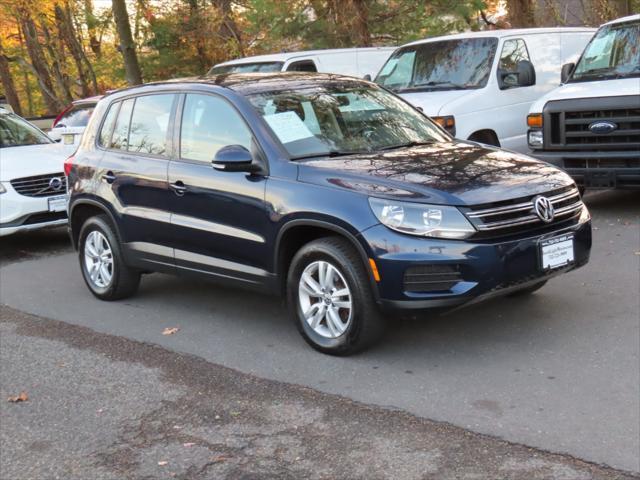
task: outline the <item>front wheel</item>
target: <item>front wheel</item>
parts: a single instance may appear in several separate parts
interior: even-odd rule
[[[102,215],[89,218],[83,225],[79,237],[79,260],[82,273],[86,284],[93,295],[102,300],[117,300],[131,296],[137,291],[140,280],[140,272],[129,267],[125,263],[117,236],[107,216]]]
[[[369,276],[358,254],[347,240],[337,237],[327,237],[312,242],[302,247],[294,257],[290,266],[287,282],[288,303],[291,315],[304,339],[316,350],[333,355],[350,355],[371,345],[380,337],[384,329],[384,320],[377,308],[370,284]]]

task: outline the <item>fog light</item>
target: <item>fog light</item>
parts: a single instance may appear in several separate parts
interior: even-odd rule
[[[528,143],[530,147],[534,149],[543,147],[543,132],[540,130],[533,130],[528,132]]]

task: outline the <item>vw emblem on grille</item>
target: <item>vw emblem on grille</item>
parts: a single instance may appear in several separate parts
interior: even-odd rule
[[[547,197],[539,196],[534,199],[533,203],[535,212],[537,215],[543,222],[548,223],[552,222],[555,216],[555,211],[554,207],[552,203]]]
[[[58,191],[63,187],[63,182],[61,178],[59,177],[54,177],[50,179],[49,184],[49,188],[53,190]]]
[[[607,134],[612,132],[618,128],[618,125],[615,123],[607,121],[597,121],[590,124],[588,128],[592,133],[597,134]]]

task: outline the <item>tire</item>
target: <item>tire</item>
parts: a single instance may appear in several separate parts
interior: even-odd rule
[[[87,218],[81,229],[79,237],[78,249],[80,266],[85,283],[93,295],[102,300],[109,301],[117,300],[129,297],[137,291],[140,280],[140,272],[130,268],[125,264],[119,240],[109,219],[105,214]],[[99,268],[94,269],[89,266],[103,265],[105,269]]]
[[[295,255],[290,265],[287,280],[287,295],[289,312],[299,331],[309,345],[320,352],[331,355],[344,356],[358,352],[374,344],[381,336],[384,331],[384,319],[377,307],[370,283],[369,276],[359,255],[348,241],[339,237],[326,237],[311,242],[302,247]],[[326,291],[330,287],[344,294],[332,297],[328,294],[321,296],[318,291],[323,287],[320,277],[324,265]],[[307,282],[301,282],[303,274],[311,276],[318,288],[311,288]],[[308,321],[304,309],[315,314]]]
[[[509,294],[508,296],[513,297],[523,296],[532,294],[542,288],[547,282],[547,280],[545,280],[540,282],[523,289],[515,291]]]

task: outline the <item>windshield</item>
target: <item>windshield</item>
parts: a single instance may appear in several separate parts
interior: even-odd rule
[[[450,140],[451,139],[423,115],[394,95],[380,88],[353,82],[338,82],[334,83],[319,83],[293,90],[261,93],[248,96],[249,100],[263,117],[294,160],[307,157],[369,152],[406,146]]]
[[[214,66],[207,74],[214,75],[237,73],[251,73],[260,72],[265,73],[280,72],[285,62],[261,62],[257,63],[247,63],[230,65]]]
[[[573,73],[570,82],[588,81],[617,78],[640,76],[640,23],[612,25],[601,28],[588,45]]]
[[[399,50],[388,60],[379,73],[375,82],[397,92],[416,90],[424,91],[437,90],[472,89],[485,87],[489,77],[498,42],[496,38],[491,37],[431,42],[407,47]]]
[[[34,145],[52,143],[51,139],[38,129],[13,113],[7,114],[0,114],[0,148]]]

